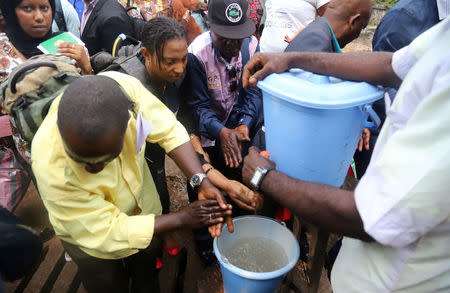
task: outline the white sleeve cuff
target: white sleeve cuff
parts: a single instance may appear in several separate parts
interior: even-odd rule
[[[392,59],[392,66],[393,70],[398,77],[403,80],[405,78],[409,71],[414,65],[417,61],[417,59],[413,53],[411,51],[409,46],[406,46],[399,50],[394,53]]]

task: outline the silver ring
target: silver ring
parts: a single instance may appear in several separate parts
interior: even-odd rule
[[[72,44],[72,48],[76,47],[75,46],[75,44]]]
[[[212,219],[212,214],[209,214],[210,222]]]

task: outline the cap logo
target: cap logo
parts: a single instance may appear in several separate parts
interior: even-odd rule
[[[226,17],[230,22],[235,23],[239,22],[241,19],[243,15],[242,10],[239,4],[235,3],[231,3],[226,9],[225,13]]]

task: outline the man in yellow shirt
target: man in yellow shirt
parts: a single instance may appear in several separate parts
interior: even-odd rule
[[[56,233],[68,253],[77,264],[84,287],[89,292],[125,292],[158,291],[157,279],[154,273],[155,257],[150,247],[154,234],[183,227],[216,226],[231,214],[231,206],[226,205],[221,194],[208,180],[195,153],[185,129],[175,118],[172,112],[147,90],[133,77],[115,72],[109,72],[101,75],[84,77],[75,81],[53,102],[48,114],[35,135],[32,146],[32,167],[36,177],[39,190]],[[176,213],[161,215],[161,204],[151,175],[144,160],[145,141],[159,144],[174,160],[189,179],[192,186],[198,190],[200,198],[217,200],[199,201]]]

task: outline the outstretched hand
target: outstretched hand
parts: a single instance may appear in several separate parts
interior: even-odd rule
[[[249,131],[249,130],[248,126],[243,124],[235,128],[235,130],[239,132],[242,136],[242,141],[250,142]]]
[[[225,164],[232,168],[238,168],[242,161],[242,142],[246,141],[250,141],[247,134],[247,138],[239,131],[235,129],[229,129],[225,127],[220,131],[220,138],[221,148],[224,156]]]
[[[180,212],[182,224],[194,228],[200,228],[206,226],[211,226],[223,223],[226,216],[231,216],[231,205],[227,205],[227,209],[225,210],[221,208],[216,200],[204,200],[200,201],[196,201],[184,208]]]
[[[261,80],[268,75],[272,73],[278,73],[283,72],[289,69],[289,53],[262,53],[258,52],[252,57],[244,68],[243,73],[242,80],[244,89],[250,84],[251,86],[256,87],[257,82]]]
[[[231,210],[231,205],[226,204],[226,202],[221,192],[215,187],[210,183],[208,179],[204,179],[200,188],[198,195],[199,200],[203,200],[212,199],[216,200],[218,204],[222,210]],[[222,222],[220,222],[208,227],[208,229],[212,237],[219,237],[221,233],[222,227]],[[231,214],[227,216],[226,215],[225,220],[227,224],[229,232],[232,233],[234,230]]]
[[[263,202],[263,197],[258,193],[249,189],[248,187],[237,181],[233,180],[229,180],[228,185],[224,190],[230,197],[240,208],[249,210],[254,211],[262,208]]]

